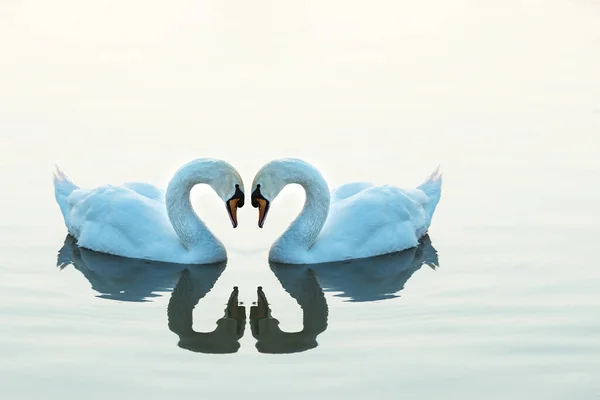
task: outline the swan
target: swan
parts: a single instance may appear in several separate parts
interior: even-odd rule
[[[252,206],[258,209],[258,226],[262,229],[271,204],[284,187],[290,184],[300,184],[306,192],[306,200],[301,212],[288,228],[272,245],[269,254],[269,261],[288,264],[311,264],[365,258],[401,251],[418,245],[419,239],[426,234],[441,194],[441,173],[438,167],[424,183],[413,189],[402,189],[388,185],[378,186],[364,182],[355,182],[340,186],[330,193],[327,183],[321,174],[314,166],[300,159],[287,158],[270,161],[260,169],[253,180],[251,198]]]
[[[130,182],[118,186],[106,185],[91,189],[79,188],[57,167],[54,177],[55,197],[63,216],[68,231],[77,241],[78,246],[99,252],[125,257],[181,264],[210,264],[224,261],[228,258],[225,248],[193,210],[190,200],[190,191],[197,184],[205,183],[211,186],[225,203],[233,228],[237,227],[237,208],[244,206],[244,186],[239,173],[229,164],[221,160],[206,158],[200,158],[187,163],[177,170],[168,185],[166,192],[148,183]]]

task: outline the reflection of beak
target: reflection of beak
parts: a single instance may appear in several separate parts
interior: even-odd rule
[[[238,299],[239,291],[237,286],[234,286],[233,290],[228,301],[227,306],[226,313],[227,317],[232,318],[236,318],[239,313],[238,310],[239,306],[238,305]]]
[[[263,291],[261,285],[257,289],[257,296],[258,298],[256,304],[251,307],[250,314],[250,322],[253,335],[258,340],[260,336],[260,330],[261,326],[260,321],[266,319],[272,319],[271,313],[266,296]]]
[[[266,296],[263,291],[262,286],[257,287],[257,298],[258,296],[257,305],[256,318],[266,318],[270,317],[270,310],[268,306],[268,302]]]
[[[261,229],[263,227],[269,208],[269,201],[263,198],[258,198],[257,200],[259,208],[259,214],[258,225]]]
[[[238,227],[237,214],[237,205],[240,199],[238,198],[233,198],[226,202],[226,204],[228,213],[230,217],[233,227],[234,228]]]
[[[230,318],[236,320],[236,334],[241,336],[243,334],[246,321],[246,313],[245,306],[239,304],[239,298],[238,300],[239,291],[237,286],[234,286],[233,290],[228,301],[226,310],[225,314],[225,318]]]

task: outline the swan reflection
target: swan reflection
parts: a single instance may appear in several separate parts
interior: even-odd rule
[[[302,311],[302,330],[295,332],[285,332],[279,328],[279,320],[272,315],[266,295],[261,286],[257,290],[257,303],[250,308],[250,326],[258,351],[262,353],[298,353],[318,347],[317,337],[328,328],[329,309],[324,292],[335,292],[335,296],[351,302],[367,302],[384,300],[397,297],[410,277],[425,264],[434,269],[439,266],[438,255],[428,236],[424,236],[417,247],[397,253],[365,259],[360,259],[342,262],[306,265],[290,265],[271,262],[270,267],[284,289],[296,300]],[[134,302],[149,301],[162,293],[172,291],[167,310],[168,328],[179,337],[178,347],[192,351],[206,353],[234,353],[239,350],[246,323],[246,308],[238,302],[239,290],[235,286],[229,297],[223,316],[216,321],[217,327],[211,332],[198,332],[193,330],[193,311],[198,302],[209,293],[225,268],[225,262],[211,265],[184,265],[125,258],[96,252],[79,247],[71,236],[67,236],[58,256],[57,264],[62,270],[69,264],[81,272],[101,298]]]
[[[316,264],[300,266],[271,262],[270,267],[283,287],[301,306],[303,317],[303,329],[298,332],[284,332],[279,327],[279,321],[271,315],[266,295],[260,286],[257,291],[258,298],[257,305],[251,307],[250,318],[252,333],[257,340],[256,348],[262,353],[292,353],[304,351],[318,347],[317,336],[325,331],[328,325],[328,307],[324,292],[339,292],[334,296],[343,298],[351,302],[367,302],[384,300],[397,297],[410,277],[425,264],[436,270],[439,265],[437,253],[426,234],[421,240],[418,246],[401,252],[365,259],[359,259],[343,262]]]
[[[399,297],[399,293],[412,275],[424,265],[428,265],[435,270],[439,265],[438,255],[427,234],[420,241],[418,246],[400,252],[369,258],[352,260],[344,262],[327,263],[302,266],[271,263],[271,268],[278,277],[282,272],[294,268],[298,274],[300,269],[312,269],[315,273],[322,288],[327,292],[336,292],[335,297],[339,297],[351,302],[366,302],[384,300]]]
[[[209,293],[225,268],[226,263],[194,265],[175,264],[120,257],[92,251],[78,246],[73,237],[67,236],[58,256],[57,265],[61,270],[71,265],[83,274],[101,298],[113,300],[136,302],[150,301],[162,293],[172,291],[167,310],[168,328],[179,336],[178,346],[195,352],[212,353],[234,353],[240,348],[239,340],[243,335],[246,322],[245,307],[238,304],[238,288],[234,288],[229,298],[224,317],[217,320],[217,328],[211,332],[197,332],[193,330],[193,311],[198,302]]]
[[[98,297],[113,300],[133,302],[151,301],[152,298],[159,297],[161,293],[170,292],[176,284],[180,277],[180,272],[184,269],[192,269],[203,277],[203,282],[208,285],[207,292],[211,289],[225,268],[226,263],[199,265],[189,265],[159,262],[115,256],[86,249],[78,246],[73,236],[67,235],[57,258],[57,266],[62,270],[71,265],[77,270],[81,272],[90,283],[93,290],[99,293]]]
[[[191,270],[184,270],[171,296],[168,307],[168,325],[170,330],[179,336],[178,346],[191,351],[214,354],[235,353],[240,347],[239,341],[244,333],[246,322],[246,314],[245,307],[239,304],[238,298],[239,292],[238,288],[234,287],[226,306],[224,316],[217,320],[217,328],[211,332],[197,332],[193,330],[193,310],[196,305],[208,292],[211,288],[204,279],[203,274],[196,274]]]
[[[260,353],[294,353],[308,350],[317,347],[317,336],[327,329],[328,321],[328,306],[323,292],[312,270],[303,270],[295,274],[291,268],[278,276],[278,278],[284,288],[298,303],[302,309],[303,319],[303,329],[298,332],[284,332],[279,327],[279,321],[272,316],[267,297],[260,286],[257,290],[258,299],[256,305],[251,307],[250,316],[250,321],[253,337],[257,339],[256,348]]]

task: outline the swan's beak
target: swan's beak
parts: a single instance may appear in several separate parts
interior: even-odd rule
[[[238,198],[233,198],[226,202],[227,206],[227,210],[231,220],[234,229],[238,226],[237,216],[237,214],[238,202],[241,200]]]
[[[260,185],[259,183],[251,196],[251,200],[253,208],[259,208],[259,216],[258,223],[259,229],[263,227],[269,208],[269,201],[262,196],[260,189]]]
[[[238,183],[235,186],[235,192],[233,196],[226,202],[226,207],[232,223],[234,229],[238,226],[237,215],[237,208],[243,207],[244,203],[244,194],[241,190]]]
[[[263,227],[269,208],[269,201],[263,198],[258,198],[260,199],[257,199],[258,204],[259,212],[258,226],[261,228]]]

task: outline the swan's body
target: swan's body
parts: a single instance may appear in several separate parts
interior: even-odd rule
[[[197,216],[192,207],[189,198],[192,187],[200,183],[206,183],[213,187],[222,199],[227,202],[233,220],[235,219],[235,208],[243,206],[243,186],[241,178],[235,169],[224,161],[209,159],[199,159],[186,164],[177,171],[170,182],[166,192],[147,183],[133,182],[119,186],[107,185],[92,189],[82,189],[73,184],[59,169],[55,175],[55,196],[61,210],[68,231],[77,241],[78,246],[100,252],[126,257],[184,264],[203,264],[221,262],[227,259],[227,253],[223,245]]]
[[[287,184],[300,184],[306,190],[306,202],[300,214],[270,248],[269,257],[271,261],[290,264],[310,264],[371,257],[400,251],[417,246],[420,238],[426,234],[441,194],[441,175],[438,169],[423,184],[413,189],[403,189],[387,185],[376,186],[369,183],[359,182],[343,185],[330,193],[326,182],[318,170],[304,161],[295,159],[284,159],[270,162],[259,171],[253,182],[252,206],[259,207],[259,227],[264,222],[270,203]]]

